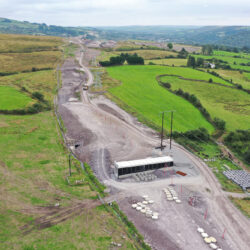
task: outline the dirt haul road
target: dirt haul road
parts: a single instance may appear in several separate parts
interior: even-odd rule
[[[158,143],[155,132],[141,124],[134,118],[101,95],[96,96],[86,91],[82,92],[82,84],[83,80],[90,86],[93,82],[93,76],[87,65],[82,63],[84,57],[96,56],[96,51],[81,47],[76,56],[79,61],[78,66],[73,59],[67,59],[61,69],[62,73],[62,87],[59,92],[58,97],[59,110],[67,130],[67,137],[68,145],[80,144],[75,152],[81,160],[90,163],[96,175],[109,188],[111,195],[110,200],[116,200],[121,208],[144,236],[146,241],[155,249],[209,249],[197,231],[197,227],[201,226],[211,235],[218,239],[218,245],[225,249],[238,249],[247,250],[250,244],[248,232],[250,227],[249,221],[235,208],[221,189],[220,185],[211,170],[199,159],[178,145],[174,143],[171,153],[174,157],[176,164],[181,166],[186,171],[190,171],[190,175],[184,177],[160,178],[155,181],[138,183],[130,179],[118,182],[114,177],[111,166],[113,161],[137,159],[159,154],[154,148]],[[159,212],[159,220],[153,221],[142,214],[131,208],[131,202],[140,201],[145,193],[155,201],[152,206],[153,210]],[[182,202],[178,205],[167,201],[161,189],[172,183]],[[70,101],[78,90],[82,93],[82,101]],[[190,206],[188,202],[190,196],[198,198],[196,204]],[[225,239],[220,238],[226,228]],[[85,75],[80,74],[78,70],[83,70]],[[74,41],[78,43],[79,39]]]

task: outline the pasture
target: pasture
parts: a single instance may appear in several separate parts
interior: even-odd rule
[[[219,50],[214,50],[213,53],[213,55],[220,56],[236,57],[246,58],[250,59],[250,54],[245,53],[241,52],[237,53],[238,52],[231,52]]]
[[[0,86],[0,110],[6,110],[21,109],[26,107],[30,104],[32,103],[32,99],[28,96],[24,94],[12,87],[6,86]]]
[[[176,66],[186,66],[187,64],[187,59],[171,58],[167,59],[159,59],[145,60],[145,64],[149,64],[152,63],[157,65],[161,65]]]
[[[0,53],[0,66],[1,64],[0,72],[7,73],[28,71],[45,69],[50,68],[54,68],[61,58],[61,52],[57,51],[41,51],[43,52],[39,52],[17,53]]]
[[[41,36],[20,35],[8,34],[0,34],[0,53],[20,53],[25,52],[23,53],[38,51],[44,51],[59,50],[58,45],[59,47],[62,43],[62,38],[57,37]]]
[[[2,77],[0,77],[0,85],[3,86],[11,86],[21,91],[23,87],[24,88],[30,93],[37,91],[43,94],[46,100],[50,101],[52,104],[52,100],[55,93],[55,87],[57,83],[56,80],[56,75],[54,70],[46,70],[44,71],[30,72],[11,75]]]
[[[182,98],[175,95],[166,90],[157,83],[156,76],[162,74],[167,74],[174,71],[175,74],[177,70],[180,70],[186,76],[192,76],[191,71],[196,71],[191,69],[176,69],[176,68],[160,66],[120,66],[118,67],[110,67],[106,68],[109,75],[113,78],[120,81],[122,83],[115,87],[110,88],[109,91],[114,97],[119,99],[124,104],[123,107],[129,106],[128,111],[136,114],[141,121],[145,121],[149,124],[154,124],[159,128],[161,125],[161,119],[160,112],[167,110],[175,110],[174,127],[174,131],[185,131],[202,127],[206,128],[211,134],[214,129],[213,127],[192,104]],[[166,130],[169,130],[169,116],[167,116],[167,121]],[[197,71],[199,75],[204,73],[203,72]]]
[[[137,53],[139,57],[140,56],[142,57],[146,60],[151,59],[159,59],[164,58],[168,56],[176,56],[177,54],[176,52],[165,50],[156,50],[145,49],[141,50],[125,51],[112,51],[110,52],[102,51],[101,55],[97,58],[100,61],[110,60],[108,59],[113,56],[117,56],[121,54],[121,53],[125,53],[132,54]]]
[[[190,94],[194,94],[201,102],[213,118],[218,117],[226,121],[226,129],[230,131],[241,129],[249,129],[250,119],[250,109],[249,94],[240,90],[209,83],[203,82],[195,82],[191,80],[184,80],[177,77],[169,76],[165,76],[160,79],[164,82],[167,82],[171,84],[171,89],[176,90],[180,88],[185,92],[189,92]]]
[[[250,89],[250,73],[242,72],[242,73],[238,71],[225,70],[219,69],[213,69],[213,71],[217,72],[219,75],[228,80],[231,80],[232,78],[233,83],[239,84],[243,86],[242,87],[246,89]]]
[[[222,60],[228,62],[228,66],[229,64],[232,69],[234,69],[250,71],[250,66],[242,66],[241,63],[242,63],[246,64],[250,62],[250,59],[246,58],[236,58],[228,56],[221,56],[213,55],[209,56],[203,55],[194,55],[195,58],[200,58],[198,57],[205,59],[210,59],[214,58],[220,60]]]

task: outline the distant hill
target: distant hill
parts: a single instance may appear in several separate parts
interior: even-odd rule
[[[176,42],[180,43],[197,44],[214,44],[230,46],[235,47],[243,47],[245,46],[250,47],[250,26],[206,26],[202,27],[198,26],[126,26],[122,27],[96,27],[98,31],[102,37],[116,40],[125,39],[157,40]]]
[[[0,18],[0,33],[16,34],[20,34],[41,35],[62,36],[71,36],[88,35],[89,31],[94,31],[95,29],[94,28],[82,27],[66,27],[51,25],[47,25],[44,23],[41,24],[37,23],[31,23],[27,21],[22,21],[24,22],[4,18]],[[89,39],[94,38],[89,35]]]
[[[26,21],[22,22],[4,18],[0,18],[0,33],[26,34],[64,36],[76,36],[83,35],[89,39],[101,38],[101,39],[124,40],[131,39],[167,41],[180,43],[195,44],[215,44],[236,47],[250,47],[250,26],[175,26],[133,26],[111,27],[66,27],[35,23],[31,23]]]

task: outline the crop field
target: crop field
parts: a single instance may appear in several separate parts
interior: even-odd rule
[[[55,68],[56,63],[58,63],[62,54],[58,51],[42,51],[42,52],[20,53],[0,53],[0,66],[1,64],[0,72],[13,72],[32,71],[32,68],[36,70],[50,68]]]
[[[165,76],[160,79],[164,82],[169,82],[171,85],[171,89],[176,90],[180,88],[184,91],[195,95],[200,100],[202,104],[208,111],[213,118],[218,117],[226,121],[226,130],[249,129],[250,119],[250,108],[249,95],[245,92],[239,90],[213,84],[202,82],[196,82],[189,80],[184,80],[177,77],[169,76]]]
[[[15,52],[20,53],[25,52],[44,51],[59,50],[58,47],[62,42],[62,38],[56,37],[41,36],[19,35],[0,34],[0,53],[11,53]]]
[[[163,59],[149,60],[145,60],[145,64],[153,63],[157,65],[161,65],[176,66],[186,66],[187,64],[187,59],[180,59],[174,58],[171,58],[167,59]]]
[[[201,55],[193,55],[197,58],[201,57],[199,58],[210,59],[215,58],[219,60],[227,61],[229,66],[233,69],[236,69],[250,71],[250,66],[243,66],[239,64],[243,63],[246,64],[250,62],[250,59],[244,58],[236,58],[228,56],[219,56],[213,55],[209,56]]]
[[[0,86],[0,110],[6,110],[21,109],[27,107],[32,101],[32,99],[28,96],[20,92],[14,88],[12,87],[4,86]]]
[[[250,89],[250,73],[243,72],[241,73],[238,71],[225,70],[219,69],[213,69],[213,71],[217,72],[219,75],[228,80],[231,80],[232,78],[233,83],[239,84],[243,86],[242,87],[246,89]]]
[[[159,127],[161,123],[161,119],[160,112],[167,110],[175,110],[174,129],[176,131],[184,131],[201,127],[205,128],[212,133],[213,129],[213,126],[205,120],[205,119],[197,109],[184,99],[173,94],[167,91],[157,83],[156,76],[162,74],[167,74],[173,68],[169,68],[162,66],[123,66],[119,67],[111,67],[107,68],[107,71],[111,77],[118,80],[123,84],[109,89],[110,93],[131,108],[130,112],[135,112],[141,121],[144,119],[153,123]],[[187,69],[184,75],[188,75],[193,69]],[[169,121],[166,129],[169,130]],[[190,113],[190,117],[186,115]],[[198,71],[200,74],[204,73]]]

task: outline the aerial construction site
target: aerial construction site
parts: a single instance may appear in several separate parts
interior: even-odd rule
[[[90,62],[101,52],[92,48],[88,48],[80,38],[72,38],[71,42],[79,45],[76,55],[76,61],[72,58],[68,58],[61,67],[62,85],[58,93],[58,111],[67,130],[66,137],[66,142],[72,153],[83,162],[87,162],[91,167],[98,178],[106,187],[107,196],[103,201],[111,206],[115,200],[121,209],[144,237],[146,242],[153,249],[183,249],[187,250],[202,249],[247,250],[250,245],[249,233],[250,223],[230,201],[227,192],[223,191],[220,184],[210,168],[199,158],[178,144],[173,141],[170,150],[170,140],[163,140],[164,148],[159,146],[160,142],[159,134],[152,129],[142,124],[138,120],[101,94],[90,91],[90,87],[93,83],[93,75],[90,69]],[[74,98],[76,90],[80,92],[80,100]],[[245,196],[245,193],[233,195]]]

